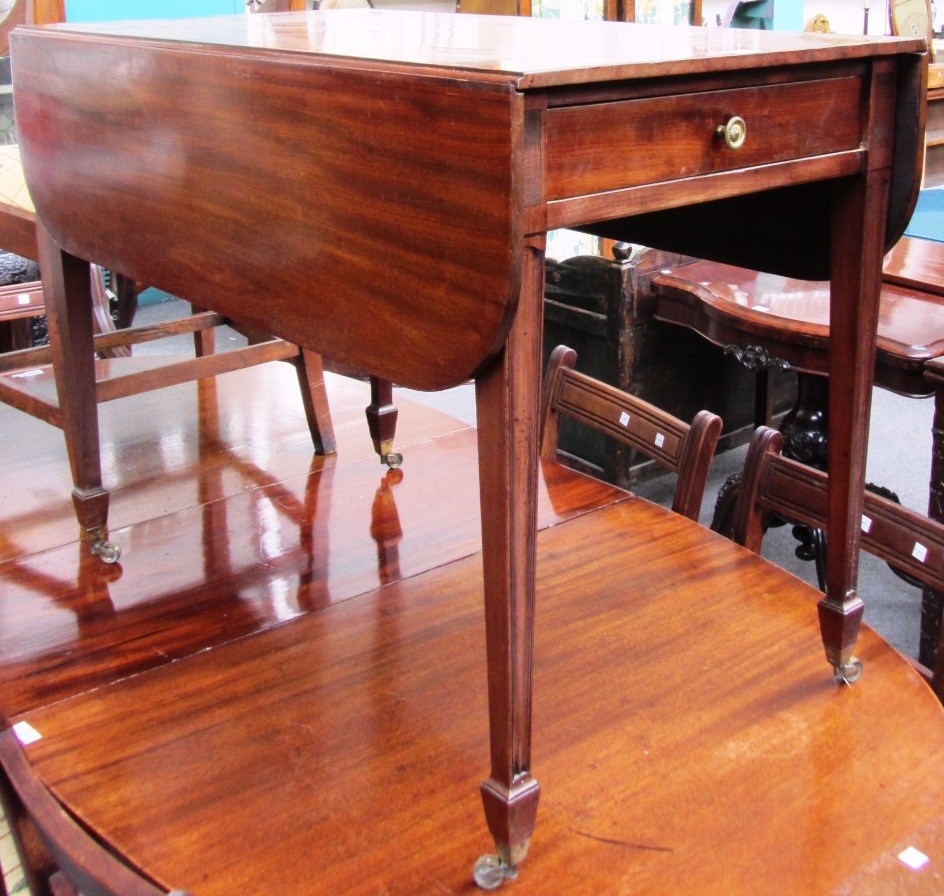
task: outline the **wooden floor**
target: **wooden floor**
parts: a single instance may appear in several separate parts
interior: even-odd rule
[[[470,860],[489,847],[476,788],[487,768],[481,629],[480,519],[473,430],[442,414],[403,400],[398,432],[405,468],[391,472],[377,463],[364,425],[365,384],[333,377],[328,385],[340,449],[335,457],[313,459],[293,371],[275,363],[101,407],[106,486],[112,488],[112,536],[124,552],[120,566],[106,567],[77,541],[65,452],[57,429],[0,406],[5,462],[0,475],[0,723],[25,713],[45,731],[36,755],[63,797],[83,803],[96,823],[116,809],[113,787],[95,786],[85,795],[73,764],[85,743],[118,719],[122,733],[95,747],[96,765],[125,782],[122,803],[153,802],[149,786],[136,790],[129,771],[151,760],[160,799],[152,824],[165,823],[194,801],[177,770],[246,737],[236,756],[256,785],[237,795],[247,818],[224,812],[236,827],[266,819],[245,845],[221,836],[208,801],[193,830],[195,867],[166,865],[150,823],[122,829],[128,854],[168,869],[169,883],[208,893],[252,892],[471,893]],[[535,846],[509,893],[720,894],[944,893],[944,712],[908,665],[868,629],[862,635],[863,679],[854,689],[839,689],[829,677],[815,621],[816,592],[692,523],[664,537],[670,548],[652,552],[668,513],[602,484],[548,467],[539,479],[539,618],[535,716],[536,771],[544,789]],[[138,707],[187,692],[194,740],[167,739]],[[258,744],[268,744],[311,784],[309,798],[328,802],[295,816],[279,788],[285,773]],[[252,665],[276,654],[282,697],[260,690],[235,714],[216,710],[234,705]],[[909,844],[932,855],[930,869],[912,873],[896,857]],[[376,779],[341,774],[353,756],[380,762]],[[200,863],[211,855],[232,876],[198,884]],[[322,656],[311,644],[330,646],[348,623],[355,635]],[[289,750],[285,739],[300,732],[319,749]],[[339,686],[355,707],[350,718],[337,714]],[[265,860],[273,865],[265,881],[251,876]],[[375,716],[386,734],[358,729]],[[288,843],[293,865],[272,859]],[[595,582],[592,604],[581,598],[586,581]],[[118,677],[119,685],[70,697]]]

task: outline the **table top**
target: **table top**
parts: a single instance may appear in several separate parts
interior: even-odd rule
[[[905,660],[868,629],[861,632],[858,651],[866,669],[854,689],[836,685],[823,666],[813,589],[714,533],[639,498],[557,524],[539,534],[534,717],[536,764],[545,792],[532,854],[515,889],[525,893],[940,893],[944,876],[944,710]],[[268,631],[26,715],[43,738],[26,749],[39,774],[78,816],[157,879],[202,896],[237,892],[471,893],[470,864],[487,846],[476,789],[487,745],[480,557],[472,556],[325,608]],[[910,846],[931,859],[915,872],[898,857]]]
[[[34,260],[38,257],[36,238],[35,209],[26,183],[18,144],[0,146],[0,245],[3,249]]]
[[[312,457],[305,436],[297,437],[300,409],[294,372],[287,364],[227,376],[216,391],[215,381],[153,392],[103,421],[103,452],[116,460],[113,538],[128,560],[120,566],[108,566],[76,544],[60,433],[5,407],[0,417],[45,427],[38,437],[29,437],[29,426],[6,430],[23,434],[32,474],[25,472],[12,446],[8,453],[9,484],[3,479],[6,501],[0,517],[0,719],[277,625],[397,579],[408,577],[481,549],[481,521],[475,476],[452,476],[456,467],[476,468],[476,431],[401,398],[397,446],[405,455],[404,469],[384,473],[372,451],[363,418],[367,385],[332,376],[331,395],[340,455]],[[541,529],[606,504],[626,500],[626,493],[556,464],[544,464],[538,483],[538,525]],[[134,369],[141,361],[118,359],[107,363],[119,370]],[[18,501],[19,483],[33,503]],[[46,486],[37,494],[37,476]]]
[[[881,38],[815,33],[794,33],[587,21],[572,21],[510,16],[485,16],[397,10],[357,9],[319,12],[224,16],[202,19],[155,21],[130,21],[54,25],[51,30],[110,37],[193,43],[249,50],[279,51],[511,76],[522,89],[613,78],[656,77],[678,73],[684,68],[705,72],[777,65],[776,54],[790,53],[794,62],[882,55],[920,47],[920,42],[910,38]]]
[[[944,247],[936,241],[905,236],[886,255],[883,268],[883,281],[903,286],[913,289],[944,296]]]

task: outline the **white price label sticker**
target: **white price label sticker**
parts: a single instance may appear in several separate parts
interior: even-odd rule
[[[914,870],[918,870],[929,862],[929,857],[913,846],[909,846],[898,855],[898,858],[901,862]]]
[[[20,721],[11,727],[18,740],[25,746],[33,743],[41,739],[41,734],[26,721]]]

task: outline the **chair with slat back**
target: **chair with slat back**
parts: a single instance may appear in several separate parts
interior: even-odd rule
[[[0,765],[4,775],[0,788],[4,806],[12,826],[19,817],[26,817],[58,871],[56,880],[29,880],[34,893],[80,893],[84,896],[168,896],[168,891],[147,879],[104,847],[71,816],[36,776],[12,729],[0,731]],[[183,891],[173,890],[170,896],[187,896]]]
[[[543,429],[542,440],[542,457],[556,459],[560,421],[562,415],[594,428],[642,453],[667,470],[676,474],[678,478],[672,510],[694,520],[698,518],[708,474],[722,427],[721,418],[707,411],[700,411],[689,425],[649,403],[575,370],[576,352],[565,346],[558,346],[551,354],[545,371],[541,415]]]
[[[828,474],[781,455],[783,436],[778,431],[762,426],[757,429],[750,443],[734,515],[733,540],[755,552],[759,552],[769,514],[826,531],[828,484]],[[864,494],[864,507],[861,528],[861,547],[903,573],[937,590],[944,590],[944,525],[867,490]],[[933,668],[914,664],[944,703],[944,654],[938,641]]]

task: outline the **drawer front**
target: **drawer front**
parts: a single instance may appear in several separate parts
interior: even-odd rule
[[[762,86],[550,109],[547,114],[547,198],[556,200],[769,163],[798,159],[857,148],[860,144],[864,81],[856,76],[803,82]],[[746,138],[738,149],[729,148],[721,131],[736,116],[746,123]]]

